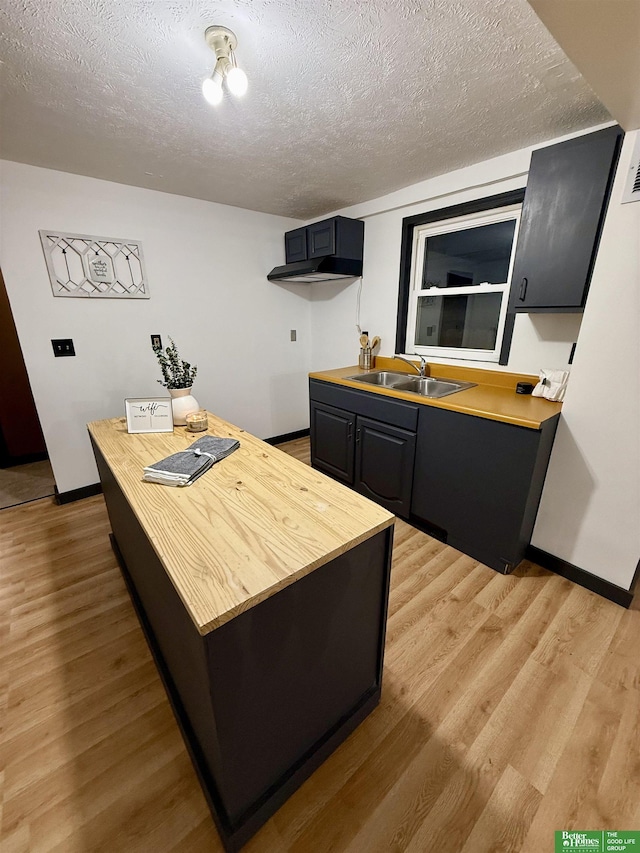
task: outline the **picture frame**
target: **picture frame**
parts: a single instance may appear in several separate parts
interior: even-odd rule
[[[174,431],[171,397],[138,397],[134,398],[125,398],[125,410],[127,425],[127,432],[131,434],[163,432],[164,433]]]
[[[53,295],[59,297],[149,299],[150,295],[141,241],[137,240],[128,240],[40,229],[39,233]]]

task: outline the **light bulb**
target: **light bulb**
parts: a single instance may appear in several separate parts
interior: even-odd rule
[[[220,104],[223,98],[222,80],[223,80],[222,76],[215,71],[212,76],[203,81],[202,90],[204,96],[208,103],[214,106]]]
[[[248,86],[248,79],[244,71],[237,67],[232,67],[228,72],[226,76],[227,85],[232,94],[236,96],[242,96],[246,93]]]

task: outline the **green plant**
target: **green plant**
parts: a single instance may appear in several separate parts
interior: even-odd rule
[[[169,389],[177,389],[190,388],[192,385],[197,373],[197,366],[192,367],[190,363],[181,360],[175,343],[172,338],[168,339],[172,342],[163,351],[161,347],[152,347],[155,353],[161,368],[163,379],[157,380],[160,384]]]

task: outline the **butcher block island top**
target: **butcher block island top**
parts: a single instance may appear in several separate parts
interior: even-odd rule
[[[393,524],[394,516],[381,507],[243,430],[209,413],[209,431],[195,434],[178,427],[173,433],[128,434],[124,417],[91,422],[88,430],[135,514],[200,635],[208,633]],[[240,448],[219,462],[189,487],[173,487],[142,481],[143,468],[179,450],[184,450],[204,434],[239,439]]]

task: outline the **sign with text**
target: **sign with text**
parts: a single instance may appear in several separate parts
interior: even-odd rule
[[[171,398],[125,398],[125,409],[128,433],[173,432],[173,416]]]
[[[96,283],[105,282],[111,284],[115,281],[115,277],[113,265],[111,258],[106,255],[100,255],[96,252],[95,256],[90,258],[86,261],[88,269],[88,277],[91,281]]]

